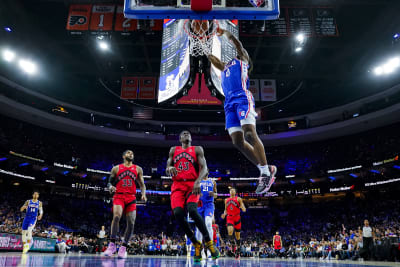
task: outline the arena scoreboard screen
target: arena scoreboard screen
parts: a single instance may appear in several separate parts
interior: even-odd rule
[[[165,19],[163,27],[162,47],[160,69],[158,103],[173,99],[180,91],[187,87],[191,74],[189,43],[189,39],[187,34],[183,29],[185,20]],[[227,38],[214,36],[213,40],[212,49],[212,54],[219,58],[226,63],[236,56],[236,49],[232,43]],[[218,20],[219,26],[231,32],[234,36],[238,37],[239,33],[238,20]],[[210,71],[212,83],[219,94],[223,95],[221,84],[221,71],[212,66]]]

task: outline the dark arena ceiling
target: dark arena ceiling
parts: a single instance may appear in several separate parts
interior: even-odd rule
[[[334,8],[339,33],[338,37],[309,37],[301,54],[293,51],[293,37],[239,37],[254,61],[254,71],[251,78],[277,79],[277,100],[286,99],[278,103],[260,103],[259,106],[265,106],[265,120],[309,113],[344,104],[377,93],[399,82],[399,75],[376,77],[371,72],[376,64],[394,53],[400,53],[400,45],[394,44],[393,35],[400,30],[400,0],[280,0],[281,6],[329,6]],[[28,77],[0,62],[0,74],[28,88],[63,101],[92,109],[131,117],[134,104],[123,101],[104,88],[104,84],[119,96],[122,76],[159,76],[162,31],[140,30],[127,37],[111,34],[111,51],[105,53],[96,48],[96,37],[90,34],[82,36],[73,36],[65,29],[70,4],[101,3],[121,4],[121,1],[61,0],[1,0],[0,5],[0,47],[11,47],[32,58],[41,66],[39,75]],[[160,120],[223,121],[223,114],[215,116],[217,110],[223,107],[194,107],[198,111],[182,112],[183,107],[178,106],[170,110],[154,109],[153,119]],[[158,107],[156,101],[141,101],[134,103],[152,107]],[[3,27],[12,27],[12,32],[3,31]],[[300,89],[291,95],[298,87]]]

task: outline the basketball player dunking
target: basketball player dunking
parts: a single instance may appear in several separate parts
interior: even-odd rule
[[[240,253],[241,239],[240,241],[241,222],[240,211],[247,212],[243,202],[241,198],[236,196],[236,189],[232,188],[230,190],[230,197],[225,200],[225,210],[221,217],[224,220],[226,216],[226,222],[228,233],[228,238],[232,244],[236,243],[235,255],[236,258],[240,258]],[[235,229],[235,238],[234,240],[233,233]],[[236,242],[235,241],[236,238]]]
[[[212,258],[216,260],[220,255],[219,251],[215,246],[210,236],[204,221],[198,212],[197,207],[200,195],[201,188],[200,183],[208,174],[208,170],[202,146],[191,146],[191,134],[187,131],[182,131],[179,137],[182,146],[171,147],[166,169],[166,174],[172,176],[173,182],[171,189],[171,206],[176,219],[195,248],[194,262],[198,262],[202,260],[201,256],[202,244],[196,238],[186,219],[185,210],[185,206],[196,226],[202,234],[205,241],[205,246],[211,253]]]
[[[218,37],[224,35],[235,45],[237,52],[237,57],[233,59],[229,62],[225,63],[213,55],[209,55],[208,58],[215,67],[221,71],[221,84],[225,97],[224,107],[226,122],[226,127],[234,145],[254,164],[260,169],[260,181],[255,193],[266,193],[271,187],[275,180],[275,175],[277,171],[276,166],[271,165],[267,166],[267,162],[263,144],[259,138],[256,131],[256,120],[257,114],[255,110],[254,98],[249,90],[249,81],[248,76],[251,71],[252,67],[251,59],[239,40],[228,31],[218,28],[217,33]]]
[[[41,220],[43,215],[43,209],[42,202],[38,200],[39,196],[39,192],[34,190],[31,200],[27,200],[21,208],[20,211],[22,212],[26,209],[26,214],[22,224],[22,234],[23,250],[23,254],[26,254],[29,250],[32,244],[32,233],[35,226],[37,220]],[[39,217],[38,215],[39,212]]]
[[[136,186],[135,182],[137,182],[141,191],[141,200],[147,201],[146,194],[146,189],[143,178],[143,171],[141,167],[133,164],[134,154],[132,150],[127,150],[122,155],[123,159],[123,163],[112,168],[108,184],[108,187],[111,193],[115,192],[113,199],[113,218],[111,226],[110,242],[107,249],[104,253],[104,256],[112,256],[116,251],[116,247],[115,243],[119,229],[119,224],[123,213],[125,213],[126,219],[126,228],[122,245],[118,251],[118,258],[127,258],[126,247],[133,233],[134,225],[136,218]]]

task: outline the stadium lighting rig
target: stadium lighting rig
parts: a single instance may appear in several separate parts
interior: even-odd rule
[[[302,52],[306,42],[306,35],[303,33],[298,33],[295,37],[294,48],[294,50],[297,54],[298,53]]]
[[[25,59],[20,59],[18,62],[18,66],[19,66],[21,70],[28,74],[35,74],[37,71],[37,67],[35,63],[29,60]]]
[[[9,62],[13,62],[16,57],[15,52],[14,52],[10,50],[6,49],[2,51],[2,57],[5,61]]]
[[[393,57],[386,62],[376,67],[375,67],[373,71],[376,76],[388,75],[391,74],[400,68],[400,57]]]

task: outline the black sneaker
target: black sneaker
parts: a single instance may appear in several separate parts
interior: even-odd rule
[[[256,192],[258,194],[263,194],[269,191],[276,178],[275,175],[277,171],[277,170],[276,166],[272,165],[269,165],[270,175],[262,174],[260,178],[259,179],[259,183],[257,187]]]

